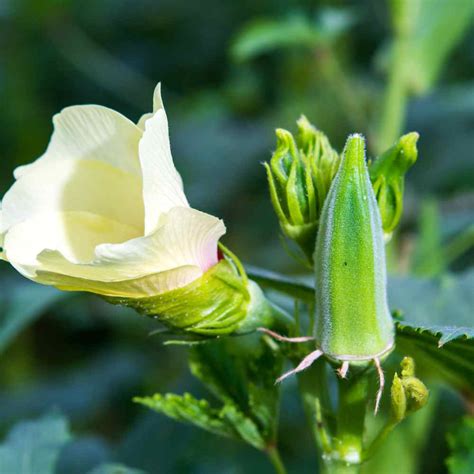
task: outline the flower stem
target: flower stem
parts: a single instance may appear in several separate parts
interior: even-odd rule
[[[273,467],[276,474],[286,474],[287,472],[279,453],[278,449],[274,446],[272,446],[268,448],[266,452],[269,459]]]

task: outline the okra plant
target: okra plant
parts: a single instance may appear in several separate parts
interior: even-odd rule
[[[299,249],[302,272],[313,269],[302,282],[244,266],[236,255],[219,241],[227,229],[220,219],[191,208],[171,156],[167,120],[159,85],[155,91],[153,112],[143,116],[136,124],[114,111],[98,106],[68,107],[54,118],[54,132],[46,152],[33,164],[15,170],[16,181],[3,199],[0,226],[3,258],[29,279],[64,290],[93,292],[113,304],[127,306],[158,321],[165,328],[161,337],[187,347],[190,370],[220,402],[196,398],[190,394],[161,394],[136,396],[136,402],[180,421],[188,422],[217,435],[239,439],[267,454],[277,473],[286,472],[278,447],[279,394],[284,385],[296,380],[319,454],[321,473],[360,473],[382,449],[391,432],[429,402],[429,388],[416,374],[415,366],[418,355],[428,353],[443,370],[452,369],[448,351],[440,346],[456,338],[433,330],[427,334],[394,311],[387,297],[386,244],[402,218],[405,173],[417,161],[417,132],[406,134],[378,157],[367,160],[365,137],[354,132],[340,153],[331,146],[330,140],[304,117],[298,119],[296,135],[278,128],[276,148],[266,168],[270,197],[283,234]],[[277,292],[294,302],[290,307],[272,300]],[[287,360],[295,367],[283,373]]]

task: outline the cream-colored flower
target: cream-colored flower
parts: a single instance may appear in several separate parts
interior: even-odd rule
[[[0,214],[0,244],[3,249],[1,256],[27,278],[66,290],[88,291],[104,295],[136,298],[154,295],[185,286],[198,278],[217,262],[217,241],[226,231],[221,220],[190,207],[183,190],[182,180],[174,166],[170,149],[167,117],[162,103],[159,84],[154,93],[154,113],[144,115],[137,125],[117,112],[101,106],[89,105],[68,107],[54,117],[54,131],[46,152],[33,163],[14,170],[16,181],[4,197]]]

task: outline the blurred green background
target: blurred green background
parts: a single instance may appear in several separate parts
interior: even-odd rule
[[[460,278],[472,271],[474,206],[474,60],[473,1],[460,0],[415,0],[408,5],[420,4],[421,11],[402,16],[400,2],[375,1],[207,0],[192,2],[181,0],[0,0],[0,106],[0,194],[12,184],[12,169],[38,157],[46,148],[52,129],[51,116],[67,105],[89,103],[106,105],[135,120],[151,109],[154,85],[161,80],[169,120],[173,156],[192,206],[224,218],[228,231],[223,241],[245,262],[293,274],[301,270],[281,247],[278,225],[269,200],[262,161],[268,160],[275,143],[274,128],[295,129],[295,121],[302,113],[327,134],[335,148],[341,149],[348,133],[363,132],[368,138],[368,155],[373,157],[405,131],[419,131],[419,160],[407,178],[404,220],[389,249],[391,273],[415,277]],[[75,437],[61,453],[57,473],[82,474],[105,462],[119,462],[153,473],[231,473],[272,472],[265,458],[252,449],[173,422],[130,402],[133,395],[167,391],[202,393],[202,388],[188,374],[184,349],[162,345],[161,338],[147,336],[156,324],[87,295],[67,295],[23,281],[5,262],[0,267],[0,433],[4,435],[17,422],[57,410],[68,418]],[[291,473],[314,472],[316,459],[291,380],[284,388],[281,426],[282,452]],[[450,404],[439,421],[447,432],[463,411],[461,399],[447,390],[439,395]],[[428,472],[446,472],[442,459],[449,447],[441,434]],[[472,319],[473,307],[465,302],[465,316]]]

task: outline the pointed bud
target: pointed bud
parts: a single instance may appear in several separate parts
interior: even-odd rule
[[[110,303],[128,306],[145,315],[156,319],[169,328],[175,331],[213,337],[233,333],[245,333],[253,331],[260,326],[275,327],[276,321],[280,323],[284,315],[279,312],[269,303],[256,283],[248,279],[240,263],[233,254],[227,258],[223,259],[203,274],[203,276],[185,286],[149,297],[139,298],[104,297]]]
[[[383,228],[386,238],[390,238],[392,233],[399,223],[402,215],[403,209],[404,178],[406,173],[412,165],[416,162],[418,154],[417,147],[417,143],[419,136],[417,132],[412,132],[401,137],[395,145],[390,148],[374,161],[370,165],[369,172],[380,211]]]
[[[411,377],[415,375],[415,365],[414,360],[410,357],[404,357],[400,364],[402,371],[401,369],[401,374],[403,378]]]
[[[406,414],[406,406],[407,404],[405,392],[402,382],[397,373],[395,373],[392,384],[391,389],[391,400],[392,416],[396,422],[400,422],[405,418]]]
[[[409,357],[405,357],[401,363],[401,378],[395,373],[391,389],[391,395],[392,415],[396,422],[400,422],[409,414],[415,412],[425,406],[428,400],[429,392],[427,388],[423,382],[415,376],[415,365],[413,359]]]
[[[336,172],[339,161],[338,155],[331,147],[325,135],[313,127],[304,116],[298,122],[298,133],[295,139],[291,133],[282,129],[276,130],[277,140],[277,147],[269,163],[265,163],[273,207],[278,216],[283,233],[298,244],[310,262],[312,261],[317,231],[319,217],[331,182]]]
[[[383,236],[379,212],[365,161],[365,144],[363,136],[355,134],[348,138],[339,169],[333,181],[322,212],[314,259],[315,264],[317,317],[316,322],[316,343],[324,353],[338,361],[367,361],[385,355],[392,350],[394,339],[394,326],[387,302],[386,285],[386,269]]]

